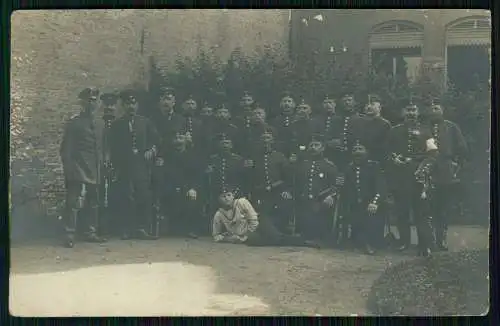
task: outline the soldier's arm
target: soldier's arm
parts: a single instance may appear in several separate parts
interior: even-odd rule
[[[258,218],[258,214],[257,213],[250,202],[245,198],[239,198],[237,204],[240,205],[241,210],[243,213],[248,224],[249,231],[254,232],[257,228],[259,224]]]
[[[224,241],[225,237],[224,233],[225,231],[225,226],[222,221],[222,217],[220,212],[218,211],[217,211],[213,219],[212,231],[212,235],[215,242],[220,242]]]
[[[66,123],[66,124],[64,128],[62,140],[60,146],[60,154],[62,162],[64,165],[71,157],[71,153],[73,138],[72,126],[72,122],[71,120]]]
[[[452,135],[454,155],[456,155],[459,163],[464,163],[462,162],[466,159],[468,152],[468,147],[464,137],[459,126],[457,124],[453,124]]]

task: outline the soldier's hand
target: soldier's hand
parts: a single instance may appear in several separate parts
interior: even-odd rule
[[[196,190],[192,189],[191,189],[186,193],[188,194],[186,194],[188,198],[192,200],[196,200],[197,196],[197,194]]]
[[[292,196],[290,192],[286,191],[283,191],[281,195],[283,199],[287,200],[291,200],[292,198]]]
[[[154,155],[154,151],[152,148],[151,150],[147,150],[144,155],[145,159],[148,160],[148,161],[153,159]]]
[[[374,214],[376,213],[378,209],[378,205],[373,203],[371,203],[369,204],[367,209],[370,214]]]
[[[244,166],[248,168],[251,167],[255,166],[254,165],[254,161],[250,159],[248,159],[244,161]]]
[[[156,157],[155,165],[159,167],[163,166],[164,165],[164,161],[163,158],[159,157],[157,159]]]
[[[345,180],[344,176],[340,176],[336,178],[336,185],[339,186],[343,186],[345,182]]]
[[[291,154],[290,158],[290,162],[295,163],[297,160],[297,155],[295,154]]]
[[[327,206],[332,207],[334,206],[335,200],[333,196],[331,195],[330,195],[325,198],[324,202]]]
[[[424,190],[421,194],[421,199],[426,199],[427,197],[427,195],[425,191]]]
[[[205,171],[207,173],[213,173],[214,171],[214,167],[213,165],[209,165]]]

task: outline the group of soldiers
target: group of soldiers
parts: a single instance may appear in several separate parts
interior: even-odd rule
[[[84,207],[87,212],[84,226],[79,226],[84,241],[103,242],[103,220],[124,238],[152,240],[162,236],[185,236],[196,237],[212,234],[217,240],[215,216],[228,194],[235,198],[245,198],[248,203],[242,210],[254,210],[281,234],[295,236],[321,246],[354,246],[371,255],[384,246],[389,207],[394,207],[399,237],[397,244],[399,250],[405,250],[411,245],[411,223],[416,226],[418,237],[418,254],[427,256],[436,250],[446,250],[446,235],[451,189],[457,181],[456,175],[466,156],[466,145],[459,126],[443,118],[443,107],[433,102],[421,108],[411,102],[401,110],[403,122],[394,126],[382,116],[381,100],[376,96],[369,96],[367,102],[360,106],[351,93],[342,97],[338,106],[335,98],[325,96],[322,107],[314,108],[286,92],[273,109],[261,107],[249,92],[242,94],[239,106],[229,107],[223,100],[199,106],[191,95],[178,108],[174,89],[163,87],[156,105],[139,106],[139,92],[132,89],[102,94],[96,88],[87,88],[78,95],[83,111],[67,122],[61,146],[61,154],[66,183],[65,246],[74,247],[79,215]],[[96,111],[103,109],[103,119],[96,119]]]

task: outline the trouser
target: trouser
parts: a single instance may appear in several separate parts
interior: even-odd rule
[[[432,196],[425,199],[421,198],[418,203],[420,210],[420,215],[414,217],[415,224],[417,231],[418,243],[418,247],[420,251],[428,249],[434,249],[435,245],[435,238],[433,232],[433,228],[432,223],[433,217],[431,216],[432,212],[433,200]]]
[[[309,246],[303,238],[284,234],[277,229],[273,224],[271,219],[265,215],[259,215],[259,225],[256,231],[248,234],[248,238],[245,242],[246,245],[251,246]]]
[[[431,202],[431,213],[433,225],[435,232],[436,241],[438,245],[443,245],[446,241],[449,219],[450,210],[450,206],[451,200],[456,192],[455,188],[453,184],[447,184],[445,185],[437,185],[432,194],[433,196]]]
[[[149,230],[150,224],[152,221],[152,194],[150,180],[147,178],[124,178],[117,181],[117,189],[119,189],[122,200],[122,204],[120,205],[121,225],[122,232],[127,233],[140,229]]]
[[[83,228],[85,233],[96,233],[99,223],[98,190],[97,185],[74,181],[66,180],[66,186],[65,219],[65,232],[69,235],[74,235],[77,231],[77,225],[80,224]],[[84,211],[88,212],[84,218],[85,223],[78,223],[78,219],[80,211]],[[88,208],[88,210],[82,210],[82,208]]]
[[[298,204],[297,209],[297,231],[305,238],[311,240],[329,240],[333,237],[331,233],[332,216],[333,212],[331,208],[319,201],[306,199],[301,199]]]
[[[187,198],[187,190],[179,188],[169,192],[165,197],[162,207],[163,214],[167,217],[169,234],[178,235],[186,235],[190,233],[202,234],[206,234],[208,230],[206,226],[209,222],[204,220],[201,204],[202,201],[198,194],[196,200]]]
[[[421,209],[421,201],[420,197],[421,193],[421,186],[416,181],[412,182],[408,184],[402,183],[402,187],[394,190],[393,195],[395,203],[395,212],[397,220],[397,226],[400,237],[400,241],[402,245],[411,245],[411,213],[413,213],[413,219],[416,226],[418,221],[422,214]]]
[[[273,224],[280,232],[285,233],[290,233],[290,224],[293,213],[293,200],[286,200],[281,197],[281,193],[276,192],[267,194],[268,195],[257,192],[253,192],[252,200],[258,212],[263,215],[268,216]]]
[[[352,203],[347,206],[349,207],[348,214],[348,218],[351,223],[352,229],[351,237],[354,244],[360,247],[368,245],[380,248],[384,234],[384,221],[382,215],[378,210],[375,214],[370,214],[367,209],[369,204],[364,202],[362,203]]]

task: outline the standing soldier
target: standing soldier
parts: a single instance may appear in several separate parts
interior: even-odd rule
[[[336,114],[336,103],[335,99],[326,96],[323,102],[323,112],[319,113],[314,119],[314,127],[315,133],[322,135],[322,140],[325,145],[325,149],[324,156],[331,161],[335,163],[336,153],[341,143],[339,133],[344,126],[342,117],[341,117]]]
[[[433,235],[432,214],[432,207],[436,204],[433,202],[437,199],[435,195],[435,177],[437,177],[437,157],[439,154],[438,148],[433,138],[431,138],[426,141],[426,155],[415,171],[415,176],[417,183],[420,187],[419,189],[420,199],[419,205],[421,206],[421,219],[417,220],[417,227],[419,243],[418,244],[418,256],[430,256],[435,248],[435,239]]]
[[[258,105],[256,105],[252,115],[251,122],[249,130],[249,137],[246,143],[245,148],[251,152],[255,149],[254,146],[259,144],[261,137],[264,132],[269,132],[274,133],[274,129],[267,121],[267,117],[266,110]]]
[[[272,131],[265,131],[261,136],[258,146],[254,146],[255,150],[250,157],[250,179],[252,182],[250,191],[252,200],[260,212],[266,216],[274,218],[273,223],[281,232],[287,232],[294,223],[291,219],[293,214],[292,209],[291,168],[288,158],[282,153],[273,149],[274,137]]]
[[[250,138],[250,131],[252,124],[253,115],[253,111],[255,107],[255,102],[253,96],[249,92],[245,91],[243,96],[240,102],[241,110],[238,114],[233,117],[235,125],[239,128],[239,134],[238,139],[234,139],[237,148],[242,148],[246,145]]]
[[[364,110],[363,123],[364,126],[362,134],[362,141],[365,145],[369,156],[369,159],[383,163],[388,154],[385,151],[384,145],[386,142],[386,138],[391,128],[390,122],[381,116],[381,104],[379,98],[374,96],[369,96],[369,102]]]
[[[197,102],[190,96],[182,105],[182,115],[180,131],[186,135],[189,146],[196,148],[200,147],[201,142],[200,139],[203,134],[202,125],[202,121],[196,116],[197,106]]]
[[[386,148],[389,158],[386,175],[388,179],[390,190],[394,198],[396,211],[398,222],[398,229],[400,237],[400,250],[405,250],[411,245],[411,234],[410,217],[412,212],[414,221],[418,220],[421,216],[419,187],[415,180],[414,173],[422,159],[426,149],[426,139],[431,138],[427,128],[419,123],[419,109],[415,104],[410,104],[403,109],[404,122],[393,127],[390,131],[387,138]]]
[[[434,193],[435,197],[432,215],[436,234],[437,250],[447,250],[447,237],[448,219],[450,200],[453,196],[455,190],[454,186],[457,181],[456,175],[460,167],[463,163],[467,154],[467,146],[461,131],[457,124],[443,118],[443,107],[437,103],[431,106],[428,116],[428,126],[439,150],[439,154],[436,158],[438,162],[435,183],[435,189]]]
[[[152,163],[155,158],[156,150],[155,142],[157,138],[152,124],[147,118],[137,115],[138,104],[135,90],[128,89],[121,92],[120,99],[126,114],[112,123],[110,134],[110,146],[111,160],[116,173],[117,181],[117,188],[123,192],[121,196],[127,201],[121,206],[124,219],[122,238],[127,239],[131,237],[147,240],[156,239],[146,231],[150,225],[152,216],[151,207],[151,179],[150,172]]]
[[[281,100],[280,105],[280,115],[274,118],[270,124],[275,128],[276,133],[275,137],[276,141],[276,146],[277,150],[281,152],[288,158],[289,158],[295,148],[292,149],[292,144],[291,140],[293,135],[293,130],[292,125],[294,121],[295,117],[295,102],[288,92],[286,92]]]
[[[179,133],[174,137],[173,144],[173,149],[165,159],[161,181],[162,187],[162,213],[168,217],[169,231],[175,235],[188,235],[195,238],[204,231],[206,232],[208,220],[204,223],[200,220],[202,208],[200,194],[203,173],[201,162],[194,157],[193,149],[187,148],[186,135]]]
[[[213,141],[212,141],[215,145],[218,141],[218,136],[222,134],[228,135],[228,139],[236,139],[238,132],[237,126],[233,124],[231,119],[231,115],[228,108],[222,103],[215,111],[215,116],[213,128],[211,137]],[[240,147],[234,150],[239,154]],[[216,148],[216,146],[213,147]]]
[[[216,119],[214,115],[214,110],[212,106],[206,101],[203,106],[200,110],[200,119],[202,127],[200,134],[200,148],[198,148],[198,158],[206,163],[209,157],[216,152],[216,147],[213,141],[213,138],[216,132]]]
[[[329,161],[322,156],[324,148],[322,142],[317,138],[313,137],[308,146],[309,157],[297,163],[296,180],[294,194],[297,205],[297,220],[298,232],[308,240],[319,240],[329,245],[332,236],[330,232],[331,228],[333,210],[337,188],[337,179],[338,173],[336,165]]]
[[[161,89],[161,92],[159,102],[159,109],[155,117],[151,120],[155,126],[159,137],[157,158],[163,159],[168,153],[172,146],[172,142],[177,132],[179,132],[182,126],[182,118],[175,110],[176,99],[172,88],[166,87]]]
[[[101,153],[101,128],[95,124],[94,115],[97,108],[99,91],[94,88],[85,88],[78,96],[82,109],[81,113],[71,118],[66,124],[60,148],[60,153],[64,171],[66,192],[65,227],[66,233],[65,246],[72,248],[74,244],[79,210],[86,206],[90,208],[90,215],[87,221],[87,228],[84,239],[90,242],[105,242],[97,234],[97,228],[99,223],[98,200],[98,190],[100,178]]]
[[[223,133],[217,135],[218,145],[218,152],[210,157],[208,167],[206,171],[208,179],[208,187],[207,192],[209,196],[209,208],[211,212],[209,215],[213,216],[213,211],[214,213],[218,206],[218,196],[223,193],[230,191],[238,196],[246,191],[246,187],[243,183],[245,180],[241,176],[243,169],[243,160],[241,156],[233,153],[233,143],[229,136]]]
[[[103,105],[103,119],[104,123],[103,142],[103,150],[104,170],[102,174],[103,184],[102,198],[103,202],[103,208],[106,218],[107,231],[115,232],[114,231],[109,228],[116,226],[116,211],[113,209],[116,208],[117,200],[116,196],[117,192],[115,188],[115,181],[112,164],[111,163],[109,137],[112,122],[116,119],[116,107],[118,96],[113,92],[108,93],[103,93],[100,98]]]
[[[375,253],[374,248],[376,244],[380,244],[383,237],[384,227],[384,221],[380,216],[378,208],[382,201],[384,194],[384,179],[378,162],[368,160],[369,156],[365,147],[360,144],[356,144],[352,151],[352,160],[345,172],[345,182],[342,191],[346,209],[344,211],[352,225],[352,231],[351,238],[356,246],[371,255]]]
[[[305,158],[298,155],[306,150],[314,133],[314,122],[311,117],[312,112],[311,107],[302,100],[300,105],[297,106],[295,117],[292,127],[292,137],[291,141],[292,145],[292,151],[293,161],[297,155],[299,160]],[[320,153],[323,154],[323,146]]]

